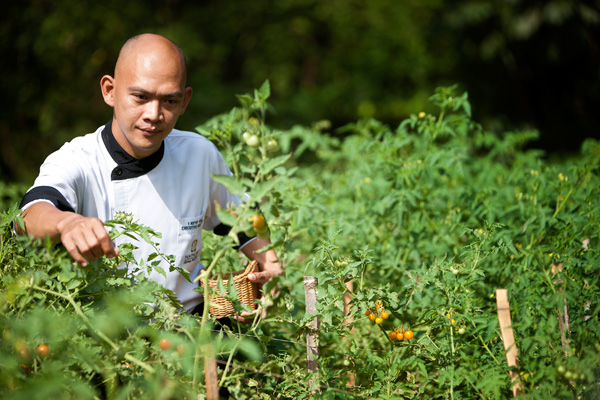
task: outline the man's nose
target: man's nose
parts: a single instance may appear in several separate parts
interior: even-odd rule
[[[147,102],[144,115],[144,118],[153,121],[157,121],[161,118],[162,112],[161,105],[159,100],[154,100]]]

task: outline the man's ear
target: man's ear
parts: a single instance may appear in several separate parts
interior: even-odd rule
[[[108,75],[104,75],[101,79],[100,84],[103,97],[106,104],[114,108],[114,78]]]
[[[188,105],[192,95],[193,91],[191,87],[187,87],[184,91],[183,106],[181,111],[180,114],[181,115],[184,113]]]

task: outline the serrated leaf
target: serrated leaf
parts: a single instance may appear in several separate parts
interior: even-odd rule
[[[230,193],[235,194],[243,194],[246,190],[244,183],[236,179],[235,177],[226,175],[215,175],[211,174],[211,178],[216,182],[224,186]]]
[[[285,154],[287,155],[282,155],[274,158],[270,158],[265,160],[261,163],[259,167],[261,172],[265,175],[269,174],[272,171],[276,168],[284,164],[291,156],[291,154]]]
[[[262,182],[254,186],[254,187],[250,193],[250,198],[255,201],[261,201],[271,190],[275,185],[277,183],[277,179],[272,179]]]
[[[159,273],[166,278],[166,274],[163,268],[159,266],[155,266],[157,267],[154,267],[154,271],[155,270]]]
[[[261,102],[263,103],[269,98],[271,93],[270,88],[270,84],[269,80],[265,80],[264,82],[258,90],[258,95]]]
[[[236,95],[237,98],[243,106],[249,106],[251,105],[253,100],[251,96],[247,95]]]
[[[237,221],[237,217],[233,216],[232,214],[227,212],[225,209],[220,208],[218,209],[217,210],[217,215],[219,219],[222,223],[231,227],[235,225]]]

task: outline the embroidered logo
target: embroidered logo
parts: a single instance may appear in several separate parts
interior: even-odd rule
[[[181,228],[182,231],[188,231],[197,230],[201,227],[203,222],[203,218],[201,218],[197,220],[189,221],[186,225],[182,225]]]

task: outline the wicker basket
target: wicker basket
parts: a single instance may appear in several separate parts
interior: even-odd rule
[[[238,292],[238,298],[241,303],[249,306],[254,310],[257,306],[254,301],[258,298],[258,288],[257,284],[253,283],[247,278],[248,274],[260,271],[259,270],[257,261],[253,261],[248,264],[245,270],[221,275],[222,282],[226,288],[230,276],[233,275],[233,281]],[[216,318],[223,318],[235,314],[234,308],[231,302],[218,294],[211,294],[209,297],[210,307],[208,312]],[[218,279],[208,279],[208,286],[215,291],[217,291]],[[200,279],[201,285],[204,288],[204,280]]]

